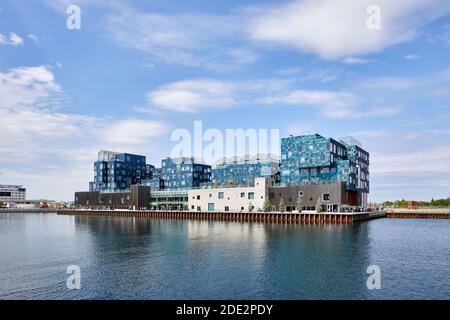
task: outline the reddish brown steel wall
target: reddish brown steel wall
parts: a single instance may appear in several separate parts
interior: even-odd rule
[[[280,213],[224,212],[200,212],[178,211],[159,211],[137,210],[76,210],[59,210],[57,214],[74,215],[101,216],[143,217],[165,219],[182,219],[226,221],[267,222],[298,223],[351,223],[355,221],[361,221],[373,218],[367,213],[352,214],[336,213]]]

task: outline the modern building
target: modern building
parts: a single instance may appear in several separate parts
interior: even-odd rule
[[[309,134],[311,135],[294,136],[286,137],[281,140],[281,186],[287,186],[321,184],[327,184],[341,182],[345,182],[346,202],[352,206],[367,206],[367,195],[369,192],[369,153],[362,148],[360,143],[353,138],[344,138],[339,141],[331,138],[326,138],[318,134]]]
[[[26,200],[26,188],[20,185],[0,185],[0,202],[9,203],[21,202]]]
[[[76,192],[75,195],[75,206],[81,208],[108,209],[149,209],[150,197],[150,187],[139,185],[132,185],[128,190],[120,192],[106,192],[98,191]]]
[[[194,158],[180,157],[178,158],[167,158],[162,160],[161,173],[161,178],[163,181],[163,190],[182,190],[200,187],[203,183],[207,183],[211,181],[211,166],[200,162]]]
[[[154,191],[151,188],[150,195],[150,201],[149,208],[152,210],[188,210],[188,190],[177,190],[169,191],[171,190],[158,191]]]
[[[326,183],[318,184],[300,185],[280,186],[270,187],[269,192],[269,200],[271,208],[271,211],[278,211],[280,208],[280,202],[283,198],[284,207],[283,210],[288,212],[296,210],[299,210],[299,199],[302,207],[301,210],[315,210],[319,199],[322,206],[322,211],[333,212],[342,211],[347,207],[351,207],[347,201],[346,194],[345,182],[337,182],[335,183]]]
[[[265,202],[274,211],[280,210],[287,211],[297,210],[300,204],[303,210],[315,210],[319,204],[324,211],[338,211],[357,210],[367,207],[367,195],[369,191],[369,153],[363,149],[360,143],[353,138],[342,138],[338,140],[324,137],[318,134],[284,137],[281,142],[281,165],[275,157],[259,155],[251,157],[221,159],[214,168],[193,158],[168,158],[163,160],[160,169],[147,164],[144,156],[100,150],[98,160],[94,163],[95,173],[94,181],[90,183],[90,192],[76,192],[75,206],[94,208],[147,208],[153,210],[230,211],[238,212],[263,210]]]
[[[216,211],[227,212],[262,211],[266,199],[268,194],[268,190],[270,183],[270,179],[266,178],[255,178],[253,186],[241,187],[224,187],[204,189],[194,189],[188,190],[188,201],[189,211]]]
[[[268,178],[275,183],[279,182],[279,159],[272,155],[263,154],[259,154],[255,156],[236,157],[224,158],[218,161],[212,171],[212,177],[211,182],[214,187],[248,186],[253,185],[256,178],[262,177],[264,178]]]
[[[152,191],[153,190],[164,190],[164,181],[161,176],[161,168],[154,168],[152,171],[151,178],[141,180],[141,184],[143,185],[150,186]]]
[[[112,192],[117,192],[129,190],[131,185],[140,184],[143,179],[151,179],[155,170],[154,166],[146,164],[146,157],[141,155],[137,155],[126,153],[120,153],[102,150],[98,154],[98,159],[94,164],[94,181],[89,183],[89,191]]]

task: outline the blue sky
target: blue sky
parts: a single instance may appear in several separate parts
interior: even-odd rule
[[[381,29],[367,29],[367,9],[374,1],[357,0],[249,1],[64,1],[4,1],[0,3],[0,108],[2,138],[0,144],[0,183],[21,184],[27,186],[29,198],[72,199],[74,191],[86,190],[93,174],[92,164],[99,148],[145,154],[149,162],[158,165],[172,150],[171,133],[178,128],[193,129],[194,120],[201,120],[205,129],[279,129],[281,136],[314,132],[333,137],[355,136],[371,154],[371,201],[408,198],[427,199],[450,196],[450,58],[450,4],[445,0],[419,0],[375,1],[381,11]],[[72,2],[81,8],[81,30],[68,30],[66,9]]]

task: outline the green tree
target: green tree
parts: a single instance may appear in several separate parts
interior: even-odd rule
[[[285,199],[281,198],[279,204],[279,210],[277,211],[282,212],[286,211],[285,210],[285,205],[284,200]]]
[[[269,212],[270,210],[270,203],[269,199],[266,198],[263,204],[263,211],[265,212]]]
[[[302,212],[303,208],[303,198],[300,196],[298,196],[297,201],[297,210],[300,212]]]
[[[321,213],[323,211],[321,198],[319,197],[316,204],[316,211],[317,213]]]

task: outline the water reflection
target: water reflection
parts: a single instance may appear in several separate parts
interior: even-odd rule
[[[145,218],[68,216],[59,216],[52,214],[0,214],[0,249],[2,260],[0,267],[0,298],[70,299],[339,299],[446,298],[450,296],[448,268],[450,259],[448,221],[420,221],[396,219],[384,219],[350,225],[276,224],[149,219]],[[366,267],[371,264],[377,264],[383,269],[382,290],[369,291],[366,286]],[[80,266],[82,273],[82,290],[70,291],[65,287],[66,269],[71,263]]]

